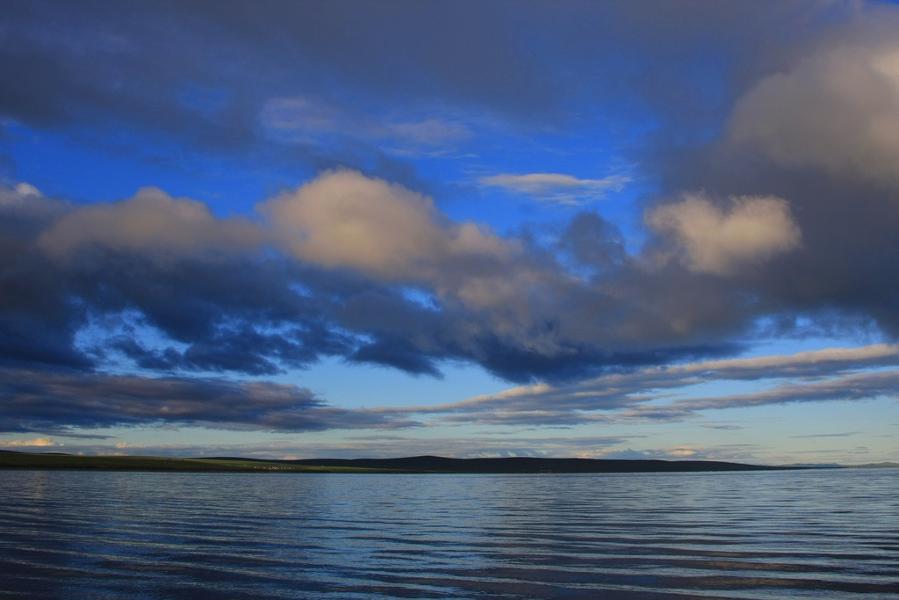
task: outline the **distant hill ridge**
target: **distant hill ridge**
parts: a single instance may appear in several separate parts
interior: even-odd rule
[[[675,461],[658,460],[514,457],[480,458],[452,458],[428,455],[382,459],[371,458],[349,459],[308,459],[281,461],[300,465],[330,467],[348,467],[368,469],[455,473],[589,473],[622,472],[713,471],[771,470],[778,467],[772,467],[720,461],[682,460]]]
[[[730,462],[689,460],[644,460],[518,457],[494,458],[451,458],[436,456],[419,456],[398,458],[322,459],[280,460],[233,457],[206,457],[184,458],[148,456],[84,456],[60,453],[32,453],[5,451],[0,453],[0,468],[37,469],[79,469],[104,470],[214,472],[321,472],[344,473],[481,473],[489,474],[538,473],[618,473],[748,471],[807,468],[799,466],[762,466]]]

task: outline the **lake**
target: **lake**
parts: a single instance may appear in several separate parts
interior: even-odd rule
[[[351,598],[796,598],[899,597],[899,469],[827,470],[676,474],[496,475],[268,474],[57,471],[0,471],[0,598],[58,599]]]

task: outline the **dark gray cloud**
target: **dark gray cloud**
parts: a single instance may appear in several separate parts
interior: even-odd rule
[[[9,82],[0,95],[0,113],[39,128],[89,123],[132,126],[174,136],[206,148],[229,150],[249,147],[259,141],[258,115],[269,99],[300,96],[335,97],[347,88],[385,106],[401,100],[406,107],[456,106],[490,112],[529,126],[565,120],[571,106],[597,105],[621,115],[659,113],[674,121],[707,122],[737,86],[788,47],[850,11],[851,2],[827,4],[811,1],[765,2],[764,11],[737,1],[691,0],[674,7],[664,2],[476,2],[399,1],[387,3],[327,2],[176,2],[162,0],[142,3],[15,1],[6,3],[0,33],[0,77]],[[346,151],[329,158],[327,152],[306,148],[307,159],[332,167],[335,160],[360,166]]]
[[[753,300],[756,312],[776,317],[777,334],[795,334],[808,324],[819,331],[878,331],[893,339],[899,334],[899,288],[890,273],[899,259],[896,233],[899,229],[899,189],[896,185],[896,116],[899,105],[899,72],[896,68],[897,47],[893,33],[899,25],[899,13],[894,6],[869,3],[860,6],[851,18],[809,40],[795,45],[779,67],[748,81],[721,115],[721,134],[689,147],[660,143],[646,167],[659,176],[664,193],[652,202],[665,205],[683,190],[701,191],[723,208],[733,196],[767,196],[780,198],[788,204],[792,220],[802,237],[795,249],[768,260],[762,268],[742,268],[721,282]]]
[[[62,371],[37,371],[4,369],[0,374],[0,432],[39,432],[70,436],[69,428],[102,428],[114,426],[159,425],[196,426],[223,429],[250,429],[290,432],[315,431],[328,429],[387,428],[409,426],[410,421],[359,410],[355,411],[329,407],[308,390],[290,385],[248,381],[238,382],[220,379],[166,377],[161,378]]]
[[[585,269],[593,275],[601,275],[621,268],[630,258],[626,250],[624,237],[615,225],[602,218],[598,213],[583,212],[578,214],[571,220],[559,241],[559,249],[563,256],[567,256],[577,267]]]

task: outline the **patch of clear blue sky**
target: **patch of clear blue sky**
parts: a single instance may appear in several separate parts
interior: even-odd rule
[[[444,377],[438,378],[426,375],[413,376],[392,368],[367,364],[349,363],[339,358],[327,358],[306,369],[279,376],[264,378],[267,380],[293,384],[308,388],[325,400],[343,407],[366,408],[393,406],[419,406],[453,402],[479,395],[494,393],[506,389],[512,385],[490,374],[478,366],[455,363],[444,363],[440,367]]]
[[[174,196],[185,196],[205,202],[215,214],[222,215],[248,213],[257,202],[285,187],[297,184],[313,175],[311,170],[299,166],[291,171],[267,168],[257,157],[229,154],[209,154],[168,141],[126,132],[104,135],[102,130],[71,129],[64,132],[37,131],[23,126],[12,126],[7,128],[4,147],[15,163],[15,180],[28,182],[37,186],[43,193],[82,203],[116,200],[129,197],[142,187],[157,187]]]

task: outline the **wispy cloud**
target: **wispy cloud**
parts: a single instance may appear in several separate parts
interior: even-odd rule
[[[899,394],[899,370],[865,372],[827,378],[822,381],[791,383],[752,393],[715,396],[684,400],[672,403],[668,412],[663,408],[641,407],[634,410],[632,416],[640,416],[644,411],[653,418],[675,418],[706,410],[749,407],[802,402],[846,401],[867,400],[884,397],[896,398]]]
[[[695,362],[668,367],[639,369],[629,373],[611,374],[570,384],[555,386],[544,383],[513,388],[494,394],[480,396],[454,403],[403,409],[406,414],[429,414],[451,423],[472,422],[497,425],[562,425],[640,420],[681,420],[702,411],[801,402],[845,400],[863,400],[881,397],[896,397],[899,392],[899,370],[890,367],[899,366],[899,345],[877,344],[855,348],[833,348],[793,354]],[[692,397],[688,389],[699,384],[725,381],[759,381],[766,387],[749,393]]]
[[[473,136],[471,129],[460,120],[425,114],[409,117],[390,114],[374,114],[348,108],[313,96],[274,97],[263,104],[259,118],[263,131],[269,136],[279,140],[318,144],[353,140],[386,146],[401,154],[409,154],[417,151],[428,152],[453,147]]]
[[[856,431],[850,431],[848,432],[823,433],[798,435],[790,436],[796,439],[804,439],[827,438],[834,438],[854,436],[860,433]]]
[[[544,202],[566,205],[576,205],[600,199],[609,192],[621,190],[631,179],[625,175],[612,175],[597,179],[581,178],[566,174],[556,173],[537,173],[515,174],[502,173],[479,178],[478,182],[483,186],[498,188],[511,193],[529,196]]]

